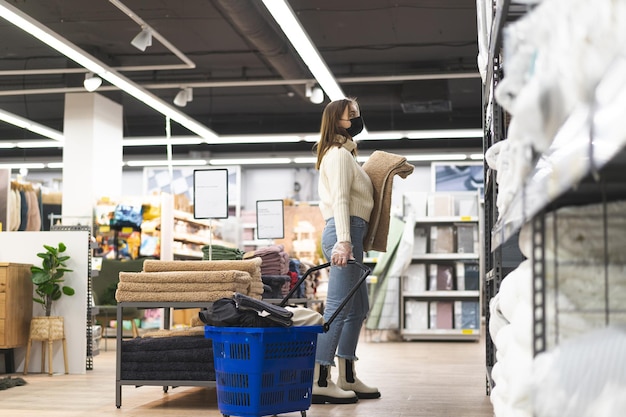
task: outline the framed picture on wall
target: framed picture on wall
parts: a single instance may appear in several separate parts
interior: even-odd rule
[[[474,191],[479,190],[482,197],[484,188],[484,167],[482,162],[465,162],[461,163],[432,163],[431,165],[433,182],[432,187],[433,191],[437,192],[456,191]]]

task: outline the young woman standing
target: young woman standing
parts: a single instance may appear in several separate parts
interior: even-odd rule
[[[363,122],[356,99],[342,99],[331,102],[325,107],[322,117],[319,141],[316,145],[317,153],[316,167],[319,171],[320,210],[326,223],[322,235],[322,249],[326,258],[331,262],[326,303],[324,310],[324,320],[329,319],[358,280],[361,271],[357,266],[346,263],[351,259],[363,262],[363,242],[373,206],[373,188],[369,177],[356,161],[356,144],[352,138],[363,130]],[[312,403],[353,403],[361,399],[381,397],[377,388],[367,386],[356,377],[354,366],[358,341],[362,326],[369,310],[367,287],[362,285],[332,323],[328,332],[318,335]],[[336,384],[332,381],[330,369],[335,365],[335,354],[338,359],[339,376]]]

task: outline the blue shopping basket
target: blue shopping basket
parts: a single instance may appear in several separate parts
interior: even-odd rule
[[[311,402],[317,335],[328,330],[329,326],[371,271],[367,266],[353,260],[349,261],[362,269],[361,278],[325,325],[306,326],[254,328],[240,327],[223,327],[205,326],[205,337],[212,339],[218,406],[221,413],[226,416],[256,417],[298,411],[305,417]],[[295,290],[311,272],[330,266],[326,263],[309,269],[281,302],[281,306],[285,305]]]

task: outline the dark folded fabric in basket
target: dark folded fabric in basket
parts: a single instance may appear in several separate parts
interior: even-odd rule
[[[239,310],[248,310],[255,311],[258,315],[278,324],[284,327],[289,327],[293,324],[291,319],[293,315],[293,313],[283,307],[277,306],[262,300],[255,299],[240,293],[235,293],[233,297]]]
[[[199,311],[199,318],[202,322],[211,326],[220,327],[283,327],[282,323],[277,322],[260,315],[256,311],[248,309],[239,309],[233,297],[229,298],[223,298],[216,301],[205,310]]]

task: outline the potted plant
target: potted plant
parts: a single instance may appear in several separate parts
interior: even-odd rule
[[[62,340],[66,375],[68,371],[68,365],[66,353],[66,344],[64,330],[64,317],[51,315],[53,303],[58,300],[64,295],[71,296],[75,294],[75,290],[71,286],[63,285],[65,273],[73,271],[67,268],[66,262],[71,257],[63,254],[67,249],[64,243],[59,243],[57,247],[44,245],[45,252],[37,253],[38,257],[42,259],[41,266],[30,266],[31,277],[36,295],[33,300],[42,305],[46,316],[37,316],[32,318],[30,326],[29,342],[27,347],[24,374],[28,373],[28,365],[32,341],[38,340],[51,342],[57,340]],[[52,375],[52,352],[51,347],[48,352],[49,374]],[[42,350],[42,372],[45,359],[45,350]]]
[[[66,272],[73,272],[66,267],[66,261],[70,259],[70,256],[62,254],[67,250],[65,244],[59,242],[58,247],[43,245],[46,250],[45,252],[37,253],[37,257],[42,258],[42,263],[41,267],[32,265],[30,269],[32,274],[31,279],[35,287],[35,291],[38,297],[32,299],[43,306],[46,318],[51,315],[53,302],[58,300],[64,295],[71,296],[75,294],[75,290],[69,286],[63,285],[64,280],[63,277]]]

